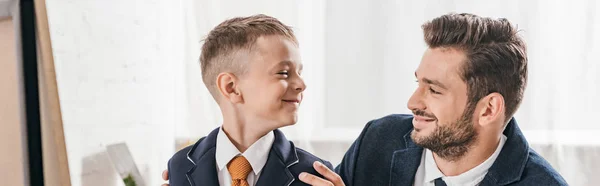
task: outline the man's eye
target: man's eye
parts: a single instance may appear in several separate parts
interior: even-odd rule
[[[442,94],[440,92],[436,91],[432,88],[429,88],[430,92],[436,94]]]
[[[282,72],[278,72],[277,74],[282,75],[289,75],[288,72],[289,71],[280,71]]]

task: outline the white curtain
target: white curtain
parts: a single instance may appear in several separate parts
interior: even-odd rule
[[[283,128],[286,135],[302,147],[335,163],[339,162],[344,152],[357,136],[367,121],[394,113],[410,113],[405,104],[416,87],[413,74],[426,47],[422,39],[421,23],[448,12],[467,12],[490,17],[504,17],[517,24],[528,45],[529,65],[529,82],[524,101],[516,116],[518,122],[532,146],[558,169],[571,185],[591,185],[600,181],[593,173],[600,172],[600,124],[596,118],[600,113],[600,17],[600,3],[593,0],[571,1],[520,1],[516,0],[476,1],[443,0],[413,1],[382,0],[378,1],[310,0],[282,1],[184,0],[183,7],[185,20],[184,49],[185,95],[187,110],[184,121],[176,125],[176,137],[191,138],[205,135],[221,123],[220,112],[201,81],[198,60],[201,39],[217,24],[227,18],[261,13],[273,16],[294,27],[299,38],[303,61],[306,68],[304,76],[308,87],[300,113],[300,122],[294,126]]]

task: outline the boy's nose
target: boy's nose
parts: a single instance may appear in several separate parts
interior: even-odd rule
[[[294,85],[292,86],[296,86],[293,88],[297,91],[301,92],[305,90],[306,89],[306,85],[303,79],[302,78],[298,78],[298,79]]]

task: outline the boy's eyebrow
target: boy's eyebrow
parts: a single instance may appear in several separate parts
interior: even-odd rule
[[[278,66],[279,65],[290,65],[293,63],[291,61],[286,60],[279,62]]]
[[[285,65],[294,66],[294,62],[287,60],[285,60],[280,62],[275,66],[281,66]],[[303,68],[303,64],[301,63],[297,63],[299,70],[302,70]]]
[[[447,89],[447,87],[443,84],[440,82],[436,80],[432,80],[427,78],[422,78],[422,81],[428,84],[432,84],[438,86],[443,89]],[[415,71],[415,77],[417,77],[417,73]]]

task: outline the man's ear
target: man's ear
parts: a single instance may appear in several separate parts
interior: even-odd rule
[[[505,115],[505,106],[504,97],[500,94],[494,92],[482,98],[478,104],[478,107],[480,107],[479,112],[477,117],[481,126],[484,127],[498,122],[503,123]]]
[[[221,73],[217,76],[216,80],[216,84],[219,91],[224,100],[227,100],[233,103],[239,103],[243,102],[242,94],[240,90],[239,83],[239,79],[232,73],[227,73],[229,72],[225,73]]]

